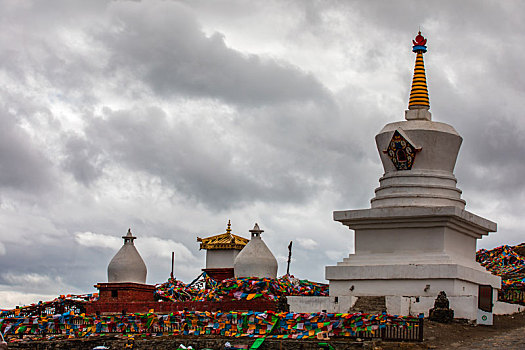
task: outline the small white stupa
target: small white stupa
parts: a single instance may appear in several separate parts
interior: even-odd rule
[[[137,238],[132,235],[130,228],[126,235],[121,237],[124,239],[124,244],[112,259],[108,266],[107,273],[108,271],[108,283],[118,283],[129,282],[146,284],[147,268],[144,262],[136,248],[133,241]]]
[[[278,263],[275,257],[260,236],[263,231],[259,227],[257,223],[256,223],[253,229],[249,231],[251,234],[251,239],[245,247],[240,252],[234,260],[234,274],[236,278],[248,277],[265,278],[277,278]]]

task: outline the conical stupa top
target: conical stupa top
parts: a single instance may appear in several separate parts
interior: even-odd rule
[[[409,110],[418,109],[424,109],[429,110],[430,106],[424,63],[423,59],[423,55],[427,50],[426,44],[427,40],[422,36],[420,30],[413,43],[413,50],[416,54],[416,60],[408,108]]]
[[[234,261],[234,274],[236,278],[250,277],[261,278],[270,278],[274,279],[277,277],[278,265],[277,260],[260,236],[263,231],[256,222],[253,229],[249,230],[252,235],[251,239],[245,247],[238,254]]]
[[[120,283],[129,282],[146,284],[147,268],[133,242],[136,237],[132,234],[130,228],[125,236],[121,236],[124,240],[124,244],[110,262],[107,269],[109,283]]]

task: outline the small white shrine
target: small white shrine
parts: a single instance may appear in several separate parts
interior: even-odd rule
[[[476,241],[491,232],[496,232],[497,224],[465,210],[465,202],[461,197],[461,190],[457,188],[454,169],[462,138],[452,126],[431,120],[423,54],[426,50],[426,41],[420,33],[413,42],[416,61],[408,111],[404,112],[406,120],[387,124],[376,137],[376,143],[384,169],[370,209],[335,211],[333,219],[355,231],[355,252],[336,265],[326,267],[326,279],[330,281],[330,296],[385,296],[387,312],[391,314],[416,315],[422,312],[427,316],[439,291],[445,291],[457,318],[476,319],[478,307],[478,289],[480,285],[489,285],[494,289],[500,288],[501,279],[488,272],[475,261]]]
[[[136,237],[132,235],[130,228],[126,235],[122,237],[124,241],[123,245],[110,262],[107,269],[109,283],[122,283],[126,282],[146,284],[147,268],[143,260],[134,244]]]
[[[256,223],[253,229],[248,231],[251,233],[251,238],[247,245],[240,252],[235,259],[234,264],[234,272],[235,278],[251,277],[260,278],[268,278],[277,279],[278,264],[274,255],[261,238],[261,233],[265,231],[260,229],[258,224]]]

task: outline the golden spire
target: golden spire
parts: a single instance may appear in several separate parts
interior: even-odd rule
[[[417,109],[424,109],[428,110],[430,108],[428,92],[423,57],[423,53],[427,52],[426,44],[427,40],[422,36],[420,30],[413,43],[413,50],[416,54],[416,59],[412,84],[409,102],[408,110]]]
[[[226,228],[226,233],[231,234],[231,224],[230,220],[228,220],[227,229]]]

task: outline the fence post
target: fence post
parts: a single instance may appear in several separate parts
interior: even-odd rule
[[[419,316],[419,334],[418,341],[423,342],[424,338],[424,316],[425,315],[421,314]]]

